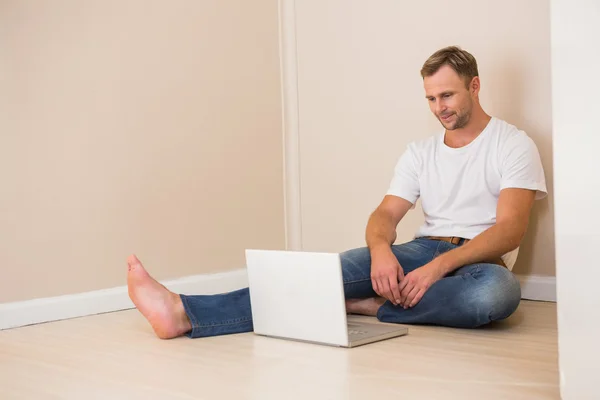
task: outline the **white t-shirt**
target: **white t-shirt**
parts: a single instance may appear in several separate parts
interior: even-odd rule
[[[496,223],[496,209],[500,191],[505,188],[520,188],[536,190],[536,200],[544,198],[547,194],[544,172],[537,147],[526,133],[499,119],[493,118],[477,138],[462,148],[451,148],[444,143],[444,132],[424,140],[410,143],[398,162],[387,194],[401,197],[414,204],[420,198],[425,218],[425,222],[416,233],[415,237],[428,236],[455,236],[471,239]],[[503,256],[504,263],[512,270],[518,253],[517,249]]]

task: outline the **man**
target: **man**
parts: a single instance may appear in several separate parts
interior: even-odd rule
[[[445,129],[439,134],[424,140],[411,143],[399,159],[388,192],[368,221],[366,232],[367,247],[350,250],[341,254],[347,312],[375,316],[381,321],[408,324],[431,324],[467,328],[477,327],[510,316],[517,308],[521,295],[519,283],[511,271],[516,259],[519,245],[526,231],[533,202],[547,195],[544,174],[537,147],[526,134],[513,126],[484,112],[479,101],[480,82],[476,61],[472,55],[458,47],[448,47],[435,52],[425,63],[421,71],[427,100],[431,110]],[[180,336],[199,337],[252,331],[253,327],[248,289],[212,296],[188,296],[172,293],[150,277],[136,257],[132,255],[129,260],[128,285],[131,299],[161,339]],[[394,246],[397,225],[420,197],[426,220],[411,242]]]

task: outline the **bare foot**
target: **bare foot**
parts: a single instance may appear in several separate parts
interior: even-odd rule
[[[346,300],[346,309],[348,313],[364,315],[371,316],[376,316],[379,309],[386,301],[386,298],[376,297],[360,299],[350,299]]]
[[[149,322],[157,336],[162,339],[169,339],[177,337],[191,330],[191,324],[186,314],[180,296],[170,291],[151,277],[134,254],[127,258],[128,268],[128,275],[127,279],[129,296],[137,308]]]

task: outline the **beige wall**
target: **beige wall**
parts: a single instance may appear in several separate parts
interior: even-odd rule
[[[134,251],[159,279],[221,271],[244,267],[244,247],[282,248],[284,244],[282,140],[276,0],[252,1],[82,1],[71,0],[39,1],[5,0],[0,7],[0,303],[125,285],[125,257]]]
[[[488,112],[525,130],[539,146],[551,196],[536,204],[530,228],[514,271],[521,274],[554,275],[552,136],[551,114],[549,5],[547,0],[490,2],[472,0],[415,2],[386,1],[306,0],[297,3],[298,78],[301,185],[302,241],[304,250],[337,251],[364,245],[364,230],[368,216],[385,194],[397,159],[409,142],[438,132],[442,127],[431,114],[425,99],[419,70],[426,58],[438,48],[456,44],[472,52],[478,60],[482,82],[481,102]],[[418,207],[400,224],[398,241],[409,240],[423,219]]]

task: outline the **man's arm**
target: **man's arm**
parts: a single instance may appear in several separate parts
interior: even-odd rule
[[[531,211],[535,197],[535,191],[525,189],[509,188],[501,191],[497,205],[496,222],[493,226],[474,238],[466,244],[444,254],[438,257],[438,263],[444,275],[462,266],[497,258],[519,247],[528,227]]]
[[[371,215],[368,222],[366,232],[366,240],[371,256],[371,278],[374,291],[379,295],[389,300],[394,304],[398,304],[400,300],[400,292],[398,288],[399,279],[404,276],[403,271],[396,258],[391,250],[391,246],[394,242],[396,238],[396,228],[398,224],[412,206],[412,203],[400,197],[388,195],[386,195],[381,203]]]
[[[366,230],[366,238],[367,246],[372,250],[382,246],[391,246],[396,239],[396,228],[400,221],[412,206],[412,204],[401,197],[386,195],[381,203],[377,208],[370,216]]]
[[[535,191],[524,189],[508,188],[501,191],[497,205],[496,222],[493,226],[483,232],[464,245],[456,248],[439,256],[426,265],[407,274],[399,286],[400,293],[400,304],[405,308],[415,306],[432,284],[447,274],[463,266],[499,257],[517,248],[527,230],[531,210],[535,197]]]

